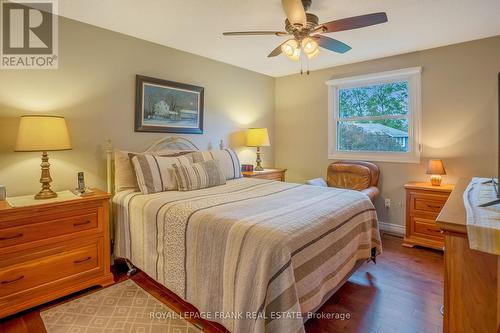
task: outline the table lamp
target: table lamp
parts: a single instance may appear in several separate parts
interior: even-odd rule
[[[35,199],[47,199],[57,197],[57,194],[49,188],[51,182],[49,158],[47,152],[52,151],[67,150],[71,149],[71,145],[68,131],[64,117],[55,116],[37,115],[28,115],[21,117],[16,144],[15,151],[20,152],[42,152],[41,174],[40,181],[42,188],[40,192],[35,195]]]
[[[253,169],[256,171],[262,171],[264,170],[261,164],[262,161],[260,155],[260,147],[266,146],[270,146],[270,143],[267,128],[251,128],[247,130],[246,137],[246,146],[251,147],[256,147],[257,151],[256,167]]]
[[[426,173],[431,175],[431,184],[434,186],[440,186],[441,184],[442,178],[441,180],[441,175],[446,175],[446,173],[442,160],[437,159],[433,159],[428,161],[427,169]]]

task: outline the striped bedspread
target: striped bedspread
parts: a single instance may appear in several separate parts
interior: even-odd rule
[[[146,195],[126,191],[118,193],[114,198],[115,226],[115,255],[127,259],[150,276],[198,308],[207,319],[219,322],[232,332],[303,332],[308,313],[315,311],[345,279],[357,263],[370,257],[372,246],[381,252],[381,246],[375,209],[369,199],[359,192],[256,179],[243,178],[229,181],[225,185],[189,192],[170,191]]]

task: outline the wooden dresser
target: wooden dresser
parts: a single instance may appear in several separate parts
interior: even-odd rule
[[[463,193],[471,179],[461,179],[437,219],[437,224],[444,233],[445,241],[445,249],[444,258],[445,262],[444,285],[444,320],[443,325],[445,333],[488,333],[500,332],[500,256],[470,249],[466,225],[466,213],[463,201]]]
[[[403,246],[412,247],[417,245],[442,250],[444,245],[444,237],[441,232],[435,221],[454,187],[453,185],[432,186],[430,183],[412,182],[405,185],[406,195],[406,234],[404,239]]]
[[[266,169],[263,171],[246,171],[242,172],[242,173],[244,177],[253,178],[266,179],[270,180],[285,181],[285,174],[287,169]]]
[[[93,196],[68,201],[15,208],[11,208],[6,201],[0,201],[0,318],[95,285],[105,286],[113,283],[113,276],[110,272],[110,247],[108,218],[109,210],[109,197],[107,193],[96,190]]]

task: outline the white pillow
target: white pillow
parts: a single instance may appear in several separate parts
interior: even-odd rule
[[[148,194],[165,191],[178,189],[178,185],[174,173],[173,165],[191,165],[193,161],[191,155],[183,155],[175,157],[169,157],[159,156],[152,154],[139,154],[135,155],[131,154],[132,156],[131,160],[134,167],[138,185],[140,190],[143,194]]]
[[[114,172],[115,170],[114,179],[114,183],[115,193],[125,190],[130,189],[139,190],[134,170],[129,157],[130,152],[117,150],[115,153],[114,163],[115,165]]]
[[[137,178],[131,161],[131,157],[141,153],[137,153],[128,151],[117,150],[115,151],[114,166],[114,185],[115,193],[117,193],[124,190],[131,189],[138,191],[139,190],[139,186],[137,182]],[[190,153],[192,151],[170,150],[163,150],[158,152],[152,153],[144,153],[147,154],[161,156],[177,156]]]
[[[197,151],[190,154],[193,156],[193,162],[198,163],[210,160],[217,160],[227,180],[234,179],[242,177],[241,170],[241,165],[238,157],[236,153],[231,149],[226,148],[221,150],[213,151]]]
[[[326,182],[323,178],[314,178],[316,179],[311,179],[306,181],[306,184],[309,185],[323,187],[328,187],[327,183]]]

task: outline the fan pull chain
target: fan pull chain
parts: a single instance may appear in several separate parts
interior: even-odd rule
[[[300,74],[303,75],[303,58],[302,51],[299,57],[300,61]]]

